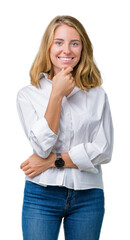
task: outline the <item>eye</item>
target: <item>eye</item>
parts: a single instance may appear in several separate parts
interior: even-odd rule
[[[78,43],[74,42],[73,41],[72,46],[78,46]]]
[[[57,44],[55,45],[61,46],[62,44],[62,42],[58,41],[54,42]]]

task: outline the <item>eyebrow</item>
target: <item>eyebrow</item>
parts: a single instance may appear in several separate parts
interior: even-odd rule
[[[77,39],[73,39],[72,41],[71,39],[71,42],[75,42],[76,41],[81,42],[81,41]],[[64,41],[64,39],[58,38],[53,39],[56,40]]]

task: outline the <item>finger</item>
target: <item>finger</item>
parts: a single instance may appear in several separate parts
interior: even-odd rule
[[[74,78],[72,77],[69,79],[73,82],[75,82]]]
[[[74,89],[75,85],[74,81],[73,83],[72,81],[72,91]]]
[[[36,172],[33,172],[27,176],[31,177],[29,178],[32,178],[38,175]]]
[[[20,166],[20,168],[22,168],[28,164],[30,162],[27,160],[23,162]]]
[[[31,169],[29,169],[23,173],[25,173],[25,175],[29,175],[33,172],[35,171]]]
[[[65,75],[67,76],[66,77],[69,79],[73,78],[72,77],[72,74],[70,73]]]
[[[67,74],[73,71],[73,68],[71,67],[69,67],[65,69],[64,72],[66,74]]]
[[[29,168],[29,164],[25,166],[21,169],[24,171],[27,171],[30,167]]]

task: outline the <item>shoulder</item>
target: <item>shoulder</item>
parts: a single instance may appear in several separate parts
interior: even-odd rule
[[[97,101],[103,100],[103,98],[105,102],[105,100],[107,95],[106,92],[102,86],[98,86],[100,87],[97,87],[89,89],[88,94],[89,96]]]
[[[33,86],[35,85],[30,84],[20,89],[17,94],[17,98],[21,97],[32,98],[35,96],[37,96],[39,94],[45,95],[48,94],[51,88],[52,84],[50,84],[49,80],[45,79],[48,77],[44,78],[46,77],[40,79],[40,83],[41,87],[39,86],[40,87]]]
[[[93,93],[94,94],[98,94],[98,95],[102,94],[100,95],[105,95],[106,93],[103,87],[101,86],[97,86],[99,87],[92,88],[88,91]]]
[[[18,105],[31,103],[31,99],[33,98],[34,92],[38,91],[38,89],[34,86],[30,84],[31,85],[28,85],[24,87],[19,90],[16,96],[16,102]]]
[[[104,108],[106,104],[107,96],[106,92],[102,86],[100,86],[98,87],[92,88],[89,90],[87,99],[89,104],[90,104],[91,108],[91,110],[92,108],[94,112],[97,111],[99,115],[100,116],[101,116]]]
[[[30,85],[25,86],[18,91],[17,96],[17,100],[19,100],[23,98],[27,98],[26,99],[31,95],[33,95],[34,92],[38,91],[39,87],[38,89],[34,86],[30,84]]]

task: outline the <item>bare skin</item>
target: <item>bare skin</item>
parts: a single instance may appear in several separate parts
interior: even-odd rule
[[[69,93],[75,87],[75,83],[73,78],[71,72],[73,69],[70,67],[64,70],[63,68],[58,74],[56,74],[53,78],[52,91],[50,97],[48,105],[46,112],[44,116],[46,119],[52,131],[56,134],[58,133],[59,124],[61,111],[61,105],[63,97]],[[55,118],[55,122],[54,120]]]
[[[75,85],[75,83],[71,73],[72,69],[71,67],[68,68],[64,70],[63,68],[53,79],[52,90],[49,101],[47,109],[44,116],[46,119],[52,131],[56,134],[58,133],[61,109],[61,105],[63,97],[72,91]],[[27,175],[31,178],[52,167],[55,167],[56,154],[52,153],[47,157],[49,158],[44,158],[46,159],[40,157],[36,154],[31,155],[28,159],[21,164],[20,168],[24,171],[25,175]],[[72,161],[68,153],[67,152],[61,154],[65,162],[65,164],[64,168],[78,168]],[[55,122],[54,120],[55,117]]]
[[[25,175],[27,175],[31,178],[32,178],[38,175],[48,169],[53,167],[53,168],[55,167],[54,163],[56,159],[56,154],[52,153],[45,159],[40,157],[36,154],[32,154],[29,158],[20,165],[20,168],[24,171]],[[65,166],[62,168],[79,168],[74,164],[70,158],[68,153],[62,153],[61,155],[65,162]]]
[[[61,108],[62,100],[64,96],[68,96],[75,86],[75,82],[72,74],[73,68],[77,65],[81,55],[82,45],[80,37],[77,31],[73,28],[63,24],[57,28],[54,35],[54,39],[52,45],[50,49],[50,57],[52,62],[55,75],[52,80],[52,89],[49,100],[47,108],[44,116],[46,119],[51,130],[56,134],[58,133],[59,124],[60,120]],[[55,166],[56,154],[52,153],[45,159],[40,157],[36,154],[34,154],[21,164],[20,168],[24,171],[25,175],[27,175],[31,178],[50,168],[54,168]],[[64,168],[78,168],[72,161],[67,151],[61,154],[65,162]]]

